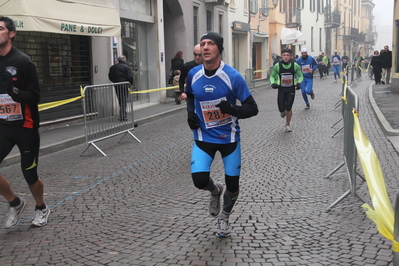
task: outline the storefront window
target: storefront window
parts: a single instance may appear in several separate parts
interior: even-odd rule
[[[72,98],[80,95],[80,86],[91,85],[90,60],[90,37],[77,35],[71,35],[51,33],[19,31],[13,43],[14,46],[29,55],[36,67],[41,91],[41,103],[45,103]],[[80,100],[71,103],[41,112],[41,121],[53,120],[59,118],[83,114]]]
[[[126,57],[127,64],[132,68],[133,74],[133,90],[144,90],[148,89],[148,66],[147,51],[145,42],[146,38],[146,28],[145,23],[135,22],[136,21],[121,20],[122,52]],[[148,94],[134,94],[134,101],[145,101],[149,99]]]

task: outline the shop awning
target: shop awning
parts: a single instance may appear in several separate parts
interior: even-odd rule
[[[18,31],[33,31],[90,36],[110,36],[119,37],[121,28],[120,19],[118,12],[113,4],[106,0],[14,0],[0,0],[0,15],[9,17],[13,19]]]
[[[264,38],[268,38],[269,36],[269,34],[268,33],[264,33],[260,32],[259,33],[253,32],[253,35],[256,37]]]

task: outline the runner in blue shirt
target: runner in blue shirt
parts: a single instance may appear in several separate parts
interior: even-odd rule
[[[297,63],[301,68],[304,78],[302,83],[301,84],[301,90],[303,98],[306,104],[305,110],[310,108],[310,106],[307,95],[310,95],[313,100],[315,96],[315,95],[313,91],[313,73],[318,67],[319,66],[316,60],[311,56],[307,54],[307,49],[302,47],[301,52],[301,57],[297,59]]]
[[[334,77],[335,81],[333,82],[337,82],[337,75],[339,79],[340,77],[340,68],[341,58],[337,53],[338,51],[336,50],[335,49],[334,54],[332,57],[332,62],[334,74]]]
[[[220,200],[223,190],[223,184],[214,181],[210,176],[210,169],[217,150],[221,154],[224,166],[226,189],[223,195],[223,205],[222,212],[218,219],[218,230],[217,235],[222,238],[230,236],[229,223],[229,216],[238,197],[239,191],[239,180],[241,165],[240,128],[238,118],[247,118],[257,115],[258,111],[257,105],[240,73],[222,61],[220,56],[223,50],[223,39],[217,32],[207,32],[202,35],[200,43],[203,65],[196,66],[189,72],[186,81],[188,123],[194,134],[194,141],[191,160],[191,169],[193,184],[199,189],[211,191],[211,199],[209,205],[209,211],[212,216],[218,216],[220,212]],[[237,99],[242,105],[236,104]]]

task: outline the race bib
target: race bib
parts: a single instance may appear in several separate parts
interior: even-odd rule
[[[293,75],[289,74],[282,74],[281,77],[281,86],[284,87],[289,87],[293,86]]]
[[[302,72],[305,73],[311,73],[311,70],[310,65],[304,65],[300,68],[302,68]]]
[[[202,115],[204,119],[205,123],[205,126],[207,129],[222,126],[233,122],[233,117],[229,114],[223,114],[220,109],[220,108],[215,106],[218,104],[223,100],[228,100],[224,97],[219,99],[208,101],[201,101],[200,104]]]
[[[0,94],[0,119],[6,120],[7,121],[11,121],[22,120],[23,118],[20,103],[14,102],[11,97],[7,94]]]

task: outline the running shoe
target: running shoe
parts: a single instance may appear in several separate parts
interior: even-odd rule
[[[21,201],[19,205],[15,207],[9,207],[9,210],[6,217],[5,224],[5,228],[12,228],[19,224],[21,214],[24,210],[26,206],[26,201],[22,198],[20,196],[20,201]]]
[[[281,116],[283,119],[286,115],[286,111],[282,112],[281,111]]]
[[[220,210],[220,198],[222,194],[223,190],[223,186],[220,182],[216,182],[215,185],[219,188],[219,192],[220,191],[218,195],[212,195],[212,193],[211,192],[209,207],[209,212],[211,216],[216,216],[219,214]]]
[[[34,227],[39,227],[43,226],[47,224],[48,217],[50,213],[50,210],[47,206],[46,208],[42,210],[38,209],[35,210],[34,218],[31,224]]]
[[[337,80],[335,80],[334,83],[337,83]]]
[[[311,99],[313,100],[315,97],[315,95],[313,91],[311,94]]]
[[[310,105],[308,103],[305,108],[305,109],[309,109],[310,107]]]
[[[292,131],[289,125],[286,125],[285,128],[286,128],[286,132],[292,132]]]
[[[218,227],[217,236],[220,238],[226,238],[230,237],[229,223],[228,218],[222,218],[221,215],[218,219]]]

